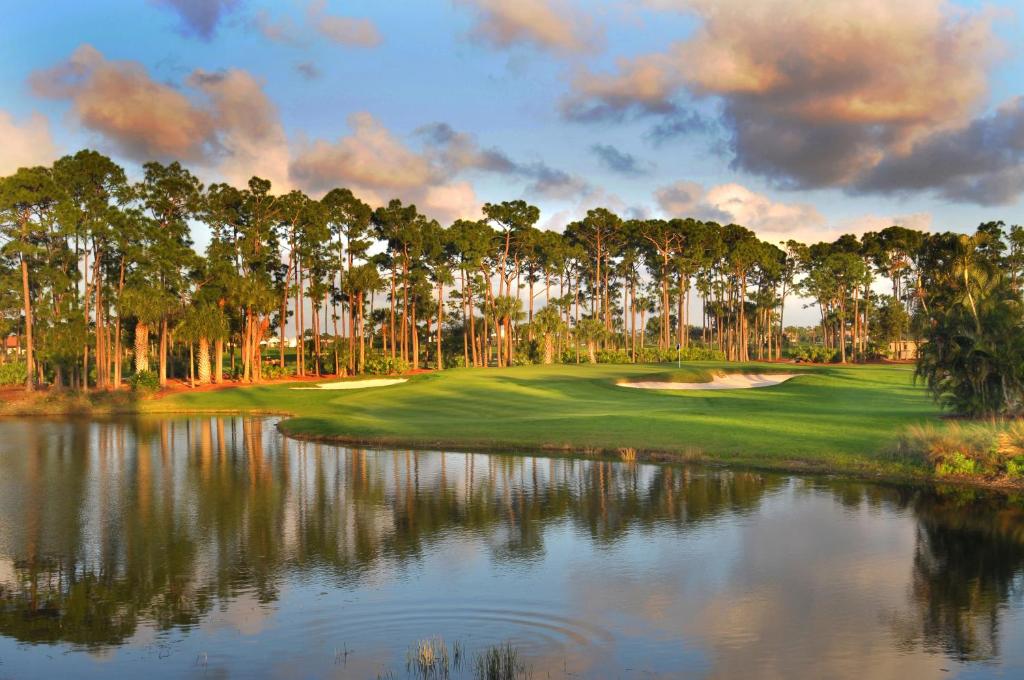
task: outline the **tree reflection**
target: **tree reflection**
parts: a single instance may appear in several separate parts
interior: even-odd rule
[[[895,615],[892,624],[898,643],[908,648],[918,646],[964,661],[982,661],[999,657],[999,623],[1007,602],[1020,597],[1024,575],[1024,504],[1020,497],[988,493],[962,488],[933,488],[893,487],[836,481],[822,484],[832,491],[836,499],[850,508],[865,504],[912,512],[916,519],[915,542],[909,598],[912,609]]]
[[[273,602],[288,579],[313,571],[341,585],[358,585],[372,570],[419,561],[444,539],[472,537],[496,562],[531,561],[546,555],[545,540],[556,527],[567,527],[605,549],[630,536],[667,528],[682,534],[710,521],[755,511],[767,495],[791,488],[789,478],[772,474],[616,463],[607,461],[407,451],[365,451],[283,439],[271,421],[253,418],[140,419],[108,422],[6,423],[25,455],[0,457],[0,568],[8,560],[11,568],[0,572],[0,634],[25,642],[68,642],[88,647],[121,644],[144,623],[162,629],[197,625],[215,604],[251,592],[261,602]],[[884,506],[916,515],[918,525],[910,613],[899,615],[893,627],[903,645],[920,645],[971,660],[997,655],[1000,608],[1019,591],[1024,552],[1020,506],[1010,500],[834,481],[808,483],[827,489],[842,506]]]

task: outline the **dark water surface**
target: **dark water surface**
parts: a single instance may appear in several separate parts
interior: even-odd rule
[[[279,434],[272,419],[192,418],[102,422],[0,421],[0,678],[327,677],[407,677],[406,653],[418,640],[439,636],[462,645],[466,658],[494,643],[511,642],[534,678],[837,678],[1024,677],[1024,509],[1019,499],[967,490],[921,489],[772,474],[582,460],[413,451],[370,451],[291,441]]]

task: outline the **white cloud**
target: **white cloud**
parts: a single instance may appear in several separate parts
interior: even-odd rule
[[[477,15],[471,33],[476,39],[502,49],[520,43],[530,44],[543,49],[564,52],[577,52],[586,50],[601,39],[594,30],[588,14],[582,9],[564,0],[459,0],[460,4],[470,5]]]
[[[48,120],[42,114],[34,113],[20,124],[6,111],[0,109],[0,139],[5,140],[0,150],[0,176],[11,174],[21,167],[29,167],[39,165],[47,165],[57,157],[56,148],[51,137]]]
[[[722,223],[734,223],[753,229],[761,239],[775,243],[793,239],[806,243],[832,241],[844,234],[860,235],[868,231],[878,231],[893,224],[921,230],[931,229],[932,217],[929,213],[885,216],[872,214],[831,222],[812,204],[797,202],[789,203],[775,200],[737,183],[720,184],[706,190],[699,183],[683,180],[656,190],[653,196],[666,217],[690,217]]]

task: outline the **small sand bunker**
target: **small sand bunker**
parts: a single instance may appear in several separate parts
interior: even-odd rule
[[[407,382],[407,378],[391,378],[387,379],[374,379],[354,381],[345,381],[319,384],[311,387],[293,387],[292,390],[346,390],[388,386]]]
[[[769,374],[745,374],[735,373],[714,376],[710,382],[695,382],[691,383],[677,382],[642,381],[619,383],[619,386],[642,389],[671,390],[720,390],[757,388],[778,385],[800,374],[777,373]]]

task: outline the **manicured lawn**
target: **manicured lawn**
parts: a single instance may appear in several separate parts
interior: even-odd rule
[[[377,444],[523,451],[544,448],[611,451],[628,447],[644,452],[671,452],[741,464],[794,468],[803,466],[840,471],[890,474],[917,473],[889,455],[905,426],[934,418],[939,414],[922,387],[913,385],[910,366],[799,367],[757,364],[738,365],[709,362],[686,364],[678,371],[674,365],[525,366],[508,369],[459,369],[415,376],[406,384],[350,391],[297,391],[285,384],[199,393],[181,393],[145,404],[147,411],[194,411],[213,410],[268,411],[293,415],[281,425],[285,432]],[[742,390],[673,392],[630,389],[615,386],[618,380],[648,377],[688,381],[708,380],[712,370],[763,372],[799,372],[803,374],[775,387]]]

